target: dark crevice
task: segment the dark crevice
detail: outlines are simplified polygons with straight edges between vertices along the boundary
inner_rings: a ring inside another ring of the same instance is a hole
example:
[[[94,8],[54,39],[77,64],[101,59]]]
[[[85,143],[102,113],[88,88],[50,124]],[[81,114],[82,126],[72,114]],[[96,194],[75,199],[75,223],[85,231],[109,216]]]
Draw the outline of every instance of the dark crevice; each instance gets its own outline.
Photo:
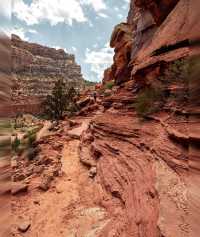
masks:
[[[171,45],[167,45],[163,46],[160,48],[156,50],[152,53],[152,56],[157,56],[165,53],[171,51],[181,48],[188,47],[192,44],[190,42],[187,38],[187,40],[185,40],[178,42],[175,44]]]
[[[200,39],[191,40],[187,39],[186,40],[180,41],[175,44],[169,45],[165,45],[156,50],[152,52],[151,56],[157,56],[168,52],[171,51],[181,48],[188,47],[199,47],[200,45]]]

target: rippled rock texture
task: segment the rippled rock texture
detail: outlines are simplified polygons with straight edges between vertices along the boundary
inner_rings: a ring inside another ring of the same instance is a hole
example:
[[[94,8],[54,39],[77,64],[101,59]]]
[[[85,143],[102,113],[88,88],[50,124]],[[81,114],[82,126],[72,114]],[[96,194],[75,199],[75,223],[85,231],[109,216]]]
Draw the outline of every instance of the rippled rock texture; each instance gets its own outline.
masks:
[[[101,204],[109,210],[113,220],[108,224],[100,236],[111,236],[158,237],[162,236],[169,237],[175,236],[179,237],[190,236],[198,236],[199,229],[198,224],[199,211],[195,208],[200,206],[198,199],[200,192],[198,185],[199,179],[199,152],[200,132],[198,128],[199,124],[199,116],[193,116],[188,119],[188,115],[184,114],[172,114],[162,112],[158,117],[153,117],[149,120],[140,121],[134,113],[126,113],[118,111],[117,113],[107,112],[102,115],[97,116],[91,123],[88,130],[83,134],[80,149],[80,158],[83,163],[90,168],[97,167],[97,174],[95,179],[102,188],[101,198],[102,202]]]
[[[189,236],[198,237],[200,229],[198,223],[200,216],[200,190],[198,184],[200,180],[199,151],[200,136],[199,97],[198,92],[199,88],[199,71],[191,67],[190,73],[182,81],[181,76],[184,70],[177,67],[181,60],[185,60],[195,55],[199,55],[199,44],[192,44],[200,38],[199,11],[199,2],[195,0],[154,1],[150,0],[132,0],[127,21],[116,26],[111,37],[111,47],[115,48],[114,64],[104,74],[104,85],[110,80],[114,80],[115,84],[110,95],[103,98],[103,105],[106,111],[92,120],[87,131],[83,134],[80,147],[80,161],[90,169],[96,167],[96,174],[95,179],[102,188],[102,205],[110,211],[111,221],[106,226],[100,236],[119,237],[184,237]],[[154,86],[163,90],[158,92],[161,96],[154,105],[162,101],[163,96],[167,98],[158,111],[154,111],[149,115],[141,118],[138,114],[135,104],[140,98],[140,105],[143,110],[144,100],[151,107],[150,101],[152,94],[148,93],[142,97],[138,97],[142,93]],[[169,69],[172,64],[178,74],[174,77],[170,77]],[[197,74],[193,78],[192,74]]]

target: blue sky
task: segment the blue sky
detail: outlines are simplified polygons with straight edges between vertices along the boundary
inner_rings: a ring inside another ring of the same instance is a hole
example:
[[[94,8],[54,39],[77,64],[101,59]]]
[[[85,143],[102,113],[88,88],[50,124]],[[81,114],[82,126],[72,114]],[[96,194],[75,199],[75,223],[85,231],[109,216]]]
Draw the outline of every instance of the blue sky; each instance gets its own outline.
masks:
[[[125,21],[128,13],[129,5],[129,0],[13,0],[12,11],[12,33],[16,33],[22,38],[29,41],[38,43],[52,47],[61,48],[65,49],[67,52],[75,54],[77,63],[81,65],[84,78],[93,81],[101,81],[103,72],[112,62],[113,50],[109,48],[109,41],[114,26],[119,23]]]

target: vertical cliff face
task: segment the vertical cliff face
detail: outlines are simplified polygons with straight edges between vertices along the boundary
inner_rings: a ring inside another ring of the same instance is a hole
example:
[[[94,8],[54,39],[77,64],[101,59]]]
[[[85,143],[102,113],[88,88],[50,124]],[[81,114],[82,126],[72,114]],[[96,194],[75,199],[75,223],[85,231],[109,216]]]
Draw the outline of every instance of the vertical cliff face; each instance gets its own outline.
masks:
[[[9,106],[11,97],[11,93],[10,89],[12,85],[11,74],[11,57],[10,42],[9,38],[1,33],[0,34],[0,102],[0,117],[6,117],[7,113],[7,107]]]
[[[81,87],[83,83],[83,78],[81,72],[81,67],[76,64],[74,55],[68,54],[62,49],[57,50],[53,48],[42,46],[38,44],[26,42],[22,40],[16,35],[12,35],[11,45],[12,47],[12,67],[13,77],[15,84],[13,92],[13,98],[16,103],[21,102],[30,98],[34,98],[36,100],[45,96],[50,93],[55,83],[59,79],[63,79],[65,82],[74,84]]]
[[[120,84],[131,79],[136,79],[140,69],[143,69],[162,61],[167,62],[171,61],[191,55],[196,54],[196,50],[189,46],[190,42],[199,38],[199,33],[200,26],[198,22],[198,9],[194,9],[195,4],[199,9],[199,2],[196,0],[185,0],[179,1],[175,0],[167,1],[161,1],[159,2],[151,0],[138,1],[132,0],[130,4],[130,9],[127,20],[127,23],[122,23],[115,27],[111,39],[111,47],[115,48],[114,64],[105,73],[103,82],[110,80],[115,80],[116,84]],[[126,41],[125,47],[120,46]],[[167,55],[163,54],[169,52]]]
[[[111,47],[115,48],[114,64],[105,73],[103,82],[106,84],[109,80],[114,80],[115,84],[111,95],[104,98],[103,103],[105,107],[105,112],[93,119],[88,130],[83,134],[80,149],[80,160],[89,167],[97,167],[97,175],[95,179],[102,188],[102,204],[110,211],[111,219],[110,223],[105,227],[100,236],[131,237],[182,237],[191,236],[195,237],[199,235],[198,221],[200,214],[198,210],[200,206],[199,198],[200,194],[199,183],[200,179],[199,158],[200,133],[199,128],[200,121],[199,116],[199,98],[197,91],[199,91],[199,45],[190,43],[200,39],[199,8],[199,2],[195,0],[183,0],[175,1],[131,0],[127,23],[122,23],[115,27],[111,39]],[[139,111],[154,109],[143,118],[139,117]],[[149,90],[155,87],[157,92]],[[136,105],[139,101],[139,110]]]

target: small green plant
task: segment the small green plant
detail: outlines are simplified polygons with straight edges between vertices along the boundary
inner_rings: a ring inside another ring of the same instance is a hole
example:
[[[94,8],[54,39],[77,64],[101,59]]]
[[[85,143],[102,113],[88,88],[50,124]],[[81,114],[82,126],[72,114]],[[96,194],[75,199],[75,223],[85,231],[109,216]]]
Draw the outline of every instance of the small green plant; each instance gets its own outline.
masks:
[[[137,112],[139,116],[144,117],[154,112],[158,111],[161,106],[163,100],[162,99],[162,90],[157,89],[153,88],[145,88],[138,96],[135,103],[134,102],[134,107]]]
[[[107,82],[105,86],[107,88],[105,89],[110,89],[111,90],[112,89],[114,85],[114,81],[111,81]]]
[[[27,143],[28,147],[33,147],[33,145],[36,140],[36,133],[33,131],[29,131],[27,135]]]
[[[169,66],[159,78],[160,81],[171,84],[173,82],[181,82],[184,84],[189,82],[189,72],[190,64],[188,59],[184,59],[184,58],[175,61],[171,63],[170,64]]]
[[[14,140],[11,144],[12,148],[13,151],[16,152],[19,150],[20,143],[20,139],[16,136]]]

